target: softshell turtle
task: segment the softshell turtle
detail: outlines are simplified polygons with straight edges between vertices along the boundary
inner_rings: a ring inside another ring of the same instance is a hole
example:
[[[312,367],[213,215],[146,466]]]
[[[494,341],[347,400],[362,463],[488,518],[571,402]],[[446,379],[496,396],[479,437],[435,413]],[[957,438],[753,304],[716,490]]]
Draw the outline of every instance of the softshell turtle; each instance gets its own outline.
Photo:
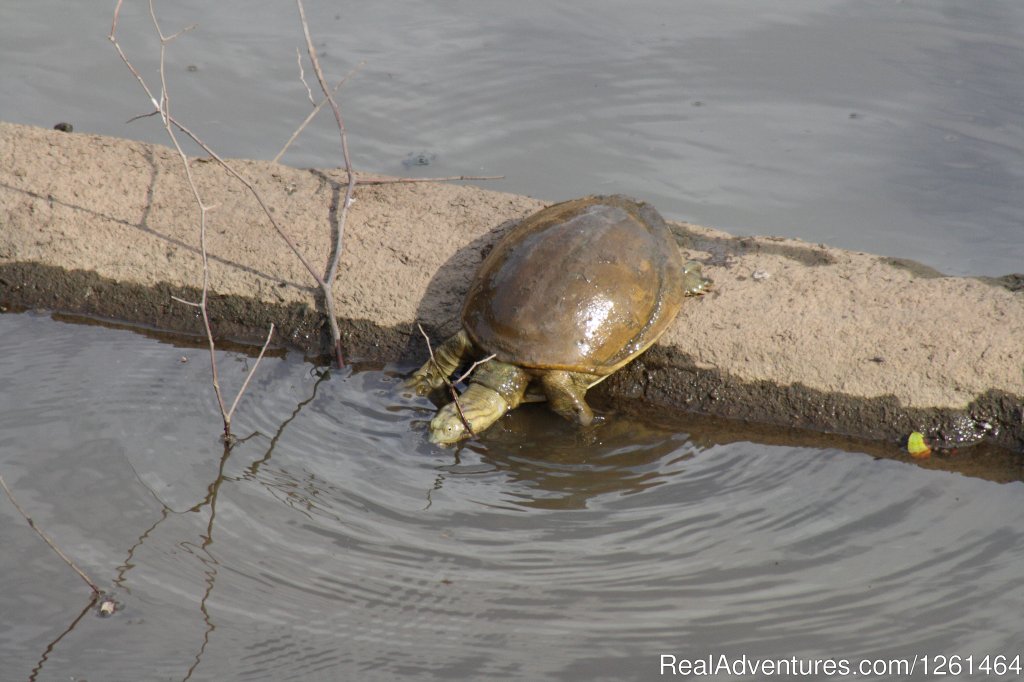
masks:
[[[469,435],[466,424],[477,434],[524,401],[547,399],[554,412],[584,427],[595,418],[585,399],[585,392],[650,347],[675,319],[685,295],[702,293],[710,282],[702,277],[699,262],[683,263],[671,232],[654,207],[623,196],[592,196],[553,205],[525,218],[494,247],[481,265],[467,295],[462,312],[462,330],[444,342],[406,384],[423,395],[441,387],[464,360],[496,356],[478,366],[459,402],[443,406],[430,424],[430,441],[451,444]]]

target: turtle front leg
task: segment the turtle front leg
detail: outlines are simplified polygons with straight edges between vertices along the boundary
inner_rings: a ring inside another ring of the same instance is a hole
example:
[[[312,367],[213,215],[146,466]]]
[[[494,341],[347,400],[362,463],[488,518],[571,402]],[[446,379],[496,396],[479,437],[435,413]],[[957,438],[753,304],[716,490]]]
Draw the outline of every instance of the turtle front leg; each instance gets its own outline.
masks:
[[[446,379],[451,376],[473,349],[472,342],[464,330],[461,330],[433,351],[433,359],[429,360],[406,381],[405,386],[413,390],[419,395],[426,395],[444,385]]]
[[[594,418],[593,412],[585,400],[585,394],[589,386],[593,385],[599,377],[593,375],[557,370],[559,371],[549,371],[540,376],[540,381],[552,410],[564,418],[583,426],[589,426]]]
[[[489,427],[509,410],[515,408],[522,402],[530,378],[520,367],[493,360],[479,366],[472,377],[471,382],[458,400],[443,407],[431,422],[429,440],[439,444],[451,444],[471,435],[480,433]]]

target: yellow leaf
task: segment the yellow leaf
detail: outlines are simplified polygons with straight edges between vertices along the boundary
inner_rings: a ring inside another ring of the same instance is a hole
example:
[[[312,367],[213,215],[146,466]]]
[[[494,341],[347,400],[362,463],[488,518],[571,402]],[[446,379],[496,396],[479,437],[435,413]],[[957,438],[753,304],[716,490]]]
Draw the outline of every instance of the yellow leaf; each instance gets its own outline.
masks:
[[[908,452],[914,457],[921,458],[927,457],[931,454],[931,449],[925,441],[922,433],[914,431],[908,438],[907,447]]]

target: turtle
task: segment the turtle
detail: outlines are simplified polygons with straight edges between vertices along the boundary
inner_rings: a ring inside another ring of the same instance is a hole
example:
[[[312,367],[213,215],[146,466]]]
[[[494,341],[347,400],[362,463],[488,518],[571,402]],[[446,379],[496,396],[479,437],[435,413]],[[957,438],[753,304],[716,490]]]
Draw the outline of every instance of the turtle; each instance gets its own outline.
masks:
[[[461,313],[462,328],[434,351],[431,358],[407,380],[406,386],[422,396],[441,388],[464,361],[491,358],[477,366],[461,398],[441,408],[430,424],[429,440],[448,445],[487,429],[506,412],[524,402],[546,400],[554,412],[581,426],[590,426],[595,416],[585,399],[586,391],[637,357],[664,333],[680,309],[684,296],[704,293],[712,282],[703,277],[699,261],[682,261],[675,239],[660,214],[650,205],[622,195],[584,197],[552,205],[525,218],[496,244],[483,261],[468,290]]]

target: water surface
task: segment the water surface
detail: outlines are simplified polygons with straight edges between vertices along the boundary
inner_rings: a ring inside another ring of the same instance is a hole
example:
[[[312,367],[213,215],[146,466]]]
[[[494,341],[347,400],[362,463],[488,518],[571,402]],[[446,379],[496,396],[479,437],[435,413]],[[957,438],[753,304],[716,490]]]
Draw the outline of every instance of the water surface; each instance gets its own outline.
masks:
[[[393,367],[351,369],[323,379],[294,353],[265,360],[235,422],[244,441],[228,453],[220,446],[205,350],[173,345],[123,330],[59,323],[39,314],[0,315],[0,471],[29,515],[124,607],[108,620],[85,612],[89,590],[37,537],[6,499],[0,501],[0,614],[2,679],[332,680],[343,679],[643,680],[656,678],[661,654],[689,657],[907,658],[925,654],[992,655],[1016,651],[1024,610],[1021,483],[999,484],[845,451],[716,439],[714,430],[673,430],[614,415],[588,438],[542,410],[521,410],[479,440],[457,449],[434,448],[423,437],[433,406],[402,394]],[[250,358],[221,353],[222,380],[228,392],[239,384]]]
[[[1013,0],[923,2],[780,0],[768,6],[756,0],[660,0],[564,2],[395,2],[306,4],[327,77],[334,82],[365,61],[342,95],[355,165],[366,171],[420,175],[506,175],[488,187],[553,200],[617,191],[649,200],[669,217],[700,222],[741,234],[778,234],[921,261],[950,274],[999,275],[1021,271],[1024,254],[1024,5]],[[169,49],[167,72],[175,113],[224,155],[272,159],[310,108],[294,57],[303,40],[293,3],[260,0],[241,3],[156,2],[166,33],[198,23]],[[39,0],[7,4],[0,12],[0,119],[45,126],[70,120],[76,129],[164,143],[166,139],[157,119],[125,120],[147,111],[148,101],[107,41],[113,6]],[[125,2],[120,37],[133,62],[156,88],[158,51],[144,1]],[[324,114],[284,160],[298,166],[341,166],[333,117]],[[403,163],[424,157],[429,166]]]

